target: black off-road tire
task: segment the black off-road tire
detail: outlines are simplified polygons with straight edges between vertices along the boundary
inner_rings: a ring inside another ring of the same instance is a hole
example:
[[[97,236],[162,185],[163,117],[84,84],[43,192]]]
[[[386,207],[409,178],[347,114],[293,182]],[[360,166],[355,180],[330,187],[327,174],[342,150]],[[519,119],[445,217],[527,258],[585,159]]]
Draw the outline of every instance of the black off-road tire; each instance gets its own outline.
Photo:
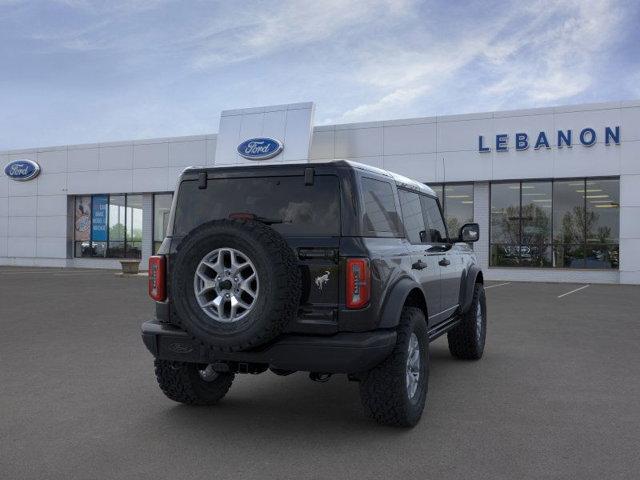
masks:
[[[265,343],[275,338],[296,315],[301,295],[301,275],[294,253],[280,234],[265,224],[253,221],[217,220],[202,225],[190,232],[180,244],[171,268],[170,291],[180,326],[199,342],[217,352],[231,352],[245,350]],[[234,322],[218,322],[207,315],[198,304],[193,287],[196,268],[204,256],[216,249],[225,247],[239,250],[250,259],[256,269],[259,280],[259,291],[252,310],[243,318]]]
[[[454,357],[467,360],[478,360],[482,358],[485,344],[487,319],[485,290],[482,284],[476,283],[474,287],[473,299],[468,311],[464,313],[459,324],[447,333],[449,350]],[[478,318],[478,312],[481,312],[481,319]]]
[[[230,388],[235,377],[234,373],[220,373],[211,381],[206,381],[202,379],[198,371],[205,366],[191,363],[155,359],[155,372],[158,383],[164,394],[171,400],[188,405],[214,405],[224,397]]]
[[[365,413],[379,423],[392,426],[407,427],[414,427],[420,419],[424,409],[428,387],[429,365],[429,344],[426,321],[424,314],[420,309],[413,307],[405,307],[402,311],[400,322],[397,332],[397,343],[391,355],[380,364],[365,374],[360,383],[360,394]],[[418,379],[418,386],[414,396],[410,399],[407,387],[407,362],[409,342],[413,332],[417,336],[420,352],[420,375]]]

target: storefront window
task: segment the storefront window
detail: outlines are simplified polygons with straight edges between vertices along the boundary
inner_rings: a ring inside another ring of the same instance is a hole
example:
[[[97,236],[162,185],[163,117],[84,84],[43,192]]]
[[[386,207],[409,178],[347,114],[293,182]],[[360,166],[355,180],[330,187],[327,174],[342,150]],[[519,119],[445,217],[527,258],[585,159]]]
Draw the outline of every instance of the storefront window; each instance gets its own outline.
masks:
[[[448,184],[444,186],[444,212],[448,230],[450,236],[456,237],[460,229],[464,224],[473,222],[474,214],[473,210],[474,206],[474,201],[473,184]]]
[[[127,195],[126,200],[126,256],[129,258],[140,258],[142,250],[142,231],[143,227],[142,222],[143,208],[142,201],[142,195]]]
[[[160,194],[154,194],[153,201],[154,208],[153,227],[153,252],[156,253],[162,242],[166,234],[172,200],[173,194],[169,193],[164,193]]]
[[[519,261],[520,237],[520,183],[497,183],[491,186],[490,236],[491,249],[491,266],[508,266],[517,265]]]
[[[473,222],[474,214],[474,188],[473,183],[467,183],[463,184],[443,184],[429,185],[435,192],[442,206],[444,215],[447,225],[449,236],[454,237],[458,235],[460,229],[464,224]]]
[[[493,183],[491,187],[491,221],[490,246],[492,266],[550,267],[567,268],[618,268],[619,220],[619,179],[578,179],[558,181],[536,181]]]
[[[126,220],[125,195],[111,195],[109,199],[109,208],[108,223],[109,227],[108,244],[108,256],[112,258],[119,258],[125,256],[125,224]]]
[[[544,267],[552,266],[552,181],[544,182],[522,182],[521,187],[521,237],[520,260],[521,266]]]
[[[554,266],[564,268],[585,268],[584,256],[585,228],[585,180],[558,181],[554,182],[553,200]]]
[[[142,247],[142,195],[123,195],[107,195],[77,196],[75,201],[74,256],[79,257],[128,258],[140,258]]]

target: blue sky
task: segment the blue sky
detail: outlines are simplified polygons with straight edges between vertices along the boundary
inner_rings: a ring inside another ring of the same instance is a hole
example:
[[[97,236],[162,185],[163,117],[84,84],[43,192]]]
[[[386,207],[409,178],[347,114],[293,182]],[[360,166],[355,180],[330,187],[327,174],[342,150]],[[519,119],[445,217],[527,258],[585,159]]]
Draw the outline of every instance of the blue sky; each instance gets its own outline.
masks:
[[[316,124],[364,121],[640,98],[640,6],[638,1],[489,1],[475,2],[391,0],[340,1],[336,0],[225,1],[113,0],[109,1],[67,0],[32,1],[0,0],[0,149],[209,133],[216,132],[221,109],[305,101],[316,101]]]

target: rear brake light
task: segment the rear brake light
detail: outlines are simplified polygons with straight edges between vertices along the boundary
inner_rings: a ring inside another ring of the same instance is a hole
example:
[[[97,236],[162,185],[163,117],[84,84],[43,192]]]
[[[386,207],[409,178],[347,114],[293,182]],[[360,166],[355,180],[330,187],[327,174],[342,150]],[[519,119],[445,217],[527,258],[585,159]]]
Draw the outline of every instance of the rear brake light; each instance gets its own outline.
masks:
[[[151,256],[149,259],[148,286],[149,295],[154,301],[161,302],[166,299],[166,262],[164,256]]]
[[[347,259],[346,266],[347,270],[346,281],[346,304],[347,308],[356,309],[364,307],[369,302],[370,296],[370,274],[369,259],[360,258]]]

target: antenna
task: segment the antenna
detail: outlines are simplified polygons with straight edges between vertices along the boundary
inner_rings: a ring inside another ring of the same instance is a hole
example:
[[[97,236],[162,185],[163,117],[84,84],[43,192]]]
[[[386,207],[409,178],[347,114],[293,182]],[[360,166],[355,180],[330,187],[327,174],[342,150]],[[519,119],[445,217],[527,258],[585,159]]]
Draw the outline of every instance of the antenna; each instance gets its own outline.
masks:
[[[446,183],[446,166],[444,157],[442,157],[443,171],[443,184]]]

